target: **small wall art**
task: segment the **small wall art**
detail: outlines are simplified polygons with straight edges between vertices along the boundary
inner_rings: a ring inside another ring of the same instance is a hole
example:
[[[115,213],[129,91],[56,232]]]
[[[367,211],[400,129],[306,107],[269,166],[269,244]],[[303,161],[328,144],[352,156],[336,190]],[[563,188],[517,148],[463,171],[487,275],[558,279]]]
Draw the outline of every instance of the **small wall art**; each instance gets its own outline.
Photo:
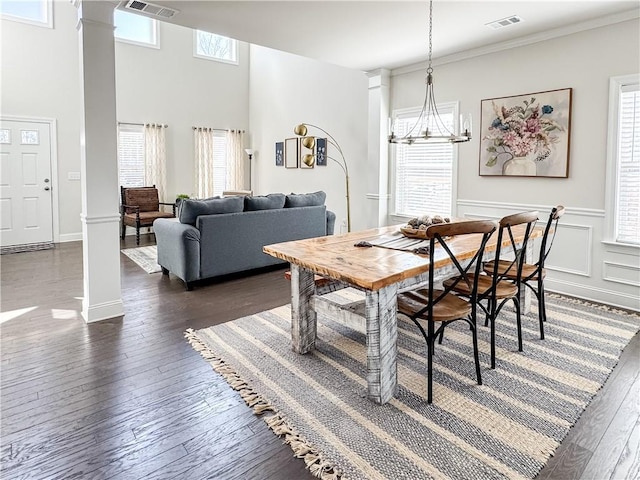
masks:
[[[563,89],[481,100],[481,128],[479,166],[479,175],[484,176],[561,177],[568,178],[572,88]]]
[[[316,156],[316,166],[327,166],[327,159],[328,161],[327,152],[327,138],[316,138],[315,154]]]
[[[284,142],[276,142],[275,145],[275,165],[278,166],[283,166],[284,164]]]
[[[298,160],[299,156],[298,147],[299,142],[297,137],[295,138],[291,138],[285,139],[284,152],[284,164],[285,168],[298,168]]]

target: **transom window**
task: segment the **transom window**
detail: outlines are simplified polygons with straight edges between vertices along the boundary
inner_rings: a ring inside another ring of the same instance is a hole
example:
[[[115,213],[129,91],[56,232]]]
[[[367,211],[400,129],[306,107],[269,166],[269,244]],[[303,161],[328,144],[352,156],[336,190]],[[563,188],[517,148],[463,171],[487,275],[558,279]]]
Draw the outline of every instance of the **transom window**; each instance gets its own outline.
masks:
[[[608,218],[613,220],[613,225],[609,224],[611,240],[619,243],[626,244],[640,245],[640,76],[636,75],[612,78],[610,82],[610,113],[609,120],[610,126],[607,187],[608,192],[606,213]]]
[[[199,30],[194,30],[194,56],[200,58],[219,61],[227,63],[237,64],[237,41],[228,37],[223,36]]]
[[[392,154],[395,161],[394,183],[395,215],[411,217],[428,214],[437,214],[451,216],[453,212],[453,201],[455,190],[454,180],[456,152],[451,143],[443,144],[397,144],[393,145],[394,150]],[[418,119],[420,112],[420,108],[396,111],[394,115],[394,131],[399,137],[408,133]],[[447,127],[452,131],[457,108],[457,103],[448,103],[436,106],[441,118]]]
[[[0,3],[0,13],[2,17],[11,20],[40,26],[53,27],[52,16],[52,0],[2,0]]]
[[[114,12],[115,38],[120,41],[137,45],[159,48],[158,33],[158,22],[150,18],[140,15],[127,12],[115,8]]]

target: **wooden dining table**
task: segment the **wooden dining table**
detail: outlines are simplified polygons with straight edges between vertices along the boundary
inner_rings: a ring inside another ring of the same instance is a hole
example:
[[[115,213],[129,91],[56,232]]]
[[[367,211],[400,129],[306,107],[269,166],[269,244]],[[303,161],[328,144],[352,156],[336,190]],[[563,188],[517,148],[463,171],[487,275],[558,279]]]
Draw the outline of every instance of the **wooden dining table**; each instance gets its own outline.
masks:
[[[317,315],[321,313],[366,333],[368,398],[382,405],[389,401],[397,392],[397,293],[428,282],[429,256],[399,249],[355,246],[361,242],[371,244],[402,235],[397,225],[338,235],[334,235],[268,245],[263,248],[263,252],[291,263],[291,335],[292,347],[297,353],[304,354],[314,349],[317,329]],[[451,238],[447,243],[460,263],[472,258],[476,252],[480,241],[478,234]],[[349,286],[365,292],[365,301],[341,305],[331,300],[324,293]],[[446,253],[436,247],[436,278],[446,279],[457,271]],[[497,232],[490,239],[483,258],[490,261],[495,255],[497,237]],[[524,225],[514,228],[516,242],[521,243],[524,235]],[[529,240],[527,250],[527,262],[531,262],[533,241]],[[529,307],[528,291],[521,300],[524,312]],[[542,235],[542,228],[536,227],[530,236],[534,238]],[[507,248],[508,238],[503,246]]]

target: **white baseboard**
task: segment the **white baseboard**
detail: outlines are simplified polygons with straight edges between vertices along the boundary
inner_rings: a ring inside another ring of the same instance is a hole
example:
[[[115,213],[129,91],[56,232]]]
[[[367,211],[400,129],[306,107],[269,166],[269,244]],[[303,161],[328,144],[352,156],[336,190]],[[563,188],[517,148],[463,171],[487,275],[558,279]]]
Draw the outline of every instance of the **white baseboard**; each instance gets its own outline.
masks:
[[[586,285],[554,279],[547,277],[545,280],[545,289],[554,292],[564,294],[613,306],[632,310],[640,312],[640,296],[636,295],[630,295],[616,291],[593,287]]]
[[[77,232],[79,233],[65,234],[60,234],[59,237],[59,243],[63,243],[77,241],[83,241],[82,232]]]
[[[106,302],[90,306],[83,305],[82,310],[82,316],[87,324],[103,320],[111,319],[124,316],[124,309],[122,300],[120,299],[114,301]]]

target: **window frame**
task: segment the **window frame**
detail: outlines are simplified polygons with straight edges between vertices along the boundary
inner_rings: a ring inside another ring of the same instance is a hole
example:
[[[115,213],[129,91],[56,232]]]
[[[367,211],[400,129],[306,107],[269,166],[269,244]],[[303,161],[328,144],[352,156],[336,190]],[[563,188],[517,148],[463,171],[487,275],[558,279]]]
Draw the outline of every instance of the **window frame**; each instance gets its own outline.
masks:
[[[232,38],[206,31],[202,30],[193,29],[193,56],[196,58],[223,63],[231,65],[239,65],[239,54],[238,41]],[[201,32],[222,37],[229,38],[232,43],[232,48],[234,60],[229,60],[216,57],[209,56],[198,53],[198,32]]]
[[[607,139],[606,177],[605,190],[605,233],[603,243],[609,245],[622,247],[635,250],[640,250],[640,244],[621,242],[617,240],[617,226],[618,186],[618,164],[620,99],[623,86],[640,84],[640,73],[627,75],[610,77],[609,86],[608,130]]]
[[[5,13],[0,12],[0,18],[7,20],[25,24],[47,28],[51,29],[54,27],[53,20],[53,0],[38,0],[44,7],[46,19],[43,21],[31,19],[26,17],[22,17]]]
[[[159,21],[155,19],[148,17],[144,15],[139,15],[122,9],[116,8],[114,11],[114,40],[117,42],[143,47],[156,49],[160,49],[160,32]],[[154,43],[144,42],[123,38],[117,37],[117,26],[115,20],[115,12],[117,11],[126,14],[135,16],[145,18],[151,21]]]
[[[390,144],[389,158],[390,172],[389,179],[390,183],[389,188],[390,192],[389,217],[393,223],[400,223],[405,222],[413,217],[402,213],[398,213],[396,204],[397,196],[396,179],[397,181],[397,154],[398,144]],[[457,213],[457,199],[458,165],[459,151],[457,144],[452,144],[452,151],[451,188],[451,217],[456,217]],[[399,116],[414,115],[418,117],[422,108],[420,107],[408,107],[410,108],[393,109],[391,117],[392,124]],[[459,116],[459,101],[437,103],[438,112],[444,109],[451,108],[453,117],[454,125]],[[424,212],[425,214],[438,212]]]

